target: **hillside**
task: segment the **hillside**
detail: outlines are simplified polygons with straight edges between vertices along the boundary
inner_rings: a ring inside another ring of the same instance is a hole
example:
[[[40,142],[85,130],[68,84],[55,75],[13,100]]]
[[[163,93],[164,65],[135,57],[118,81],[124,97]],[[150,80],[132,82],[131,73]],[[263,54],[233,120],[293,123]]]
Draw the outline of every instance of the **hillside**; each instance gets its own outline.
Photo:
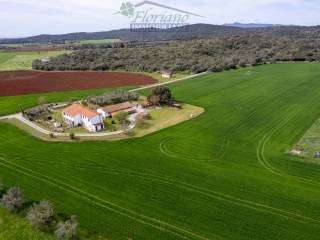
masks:
[[[135,32],[128,29],[123,29],[110,31],[89,33],[75,33],[56,35],[40,35],[26,38],[8,39],[0,39],[0,44],[34,43],[44,42],[45,43],[51,42],[62,43],[66,41],[74,41],[94,39],[120,39],[123,41],[156,41],[190,39],[198,39],[219,37],[246,36],[246,35],[253,36],[281,37],[302,38],[309,36],[313,38],[315,37],[320,38],[320,27],[308,27],[286,26],[280,26],[268,28],[248,29],[229,26],[225,26],[205,24],[195,24],[189,26],[186,28],[177,28],[175,32],[172,29],[164,31],[143,31]]]
[[[233,22],[235,23],[230,23],[224,24],[224,26],[228,26],[242,28],[263,28],[276,27],[283,26],[285,25],[275,24],[271,24],[251,23],[247,23]]]
[[[207,40],[174,41],[156,45],[144,46],[134,46],[125,44],[116,47],[106,46],[100,46],[93,48],[79,50],[67,55],[63,55],[53,58],[48,62],[42,62],[38,60],[33,62],[33,68],[37,70],[45,70],[50,71],[57,70],[61,71],[70,70],[119,70],[151,72],[159,71],[165,69],[170,69],[175,72],[191,71],[197,73],[209,70],[216,72],[235,68],[239,66],[244,67],[248,65],[255,65],[272,62],[273,63],[280,61],[313,61],[320,60],[320,42],[316,39],[297,38],[293,40],[289,38],[269,38],[257,36],[241,36],[237,37],[214,38]]]

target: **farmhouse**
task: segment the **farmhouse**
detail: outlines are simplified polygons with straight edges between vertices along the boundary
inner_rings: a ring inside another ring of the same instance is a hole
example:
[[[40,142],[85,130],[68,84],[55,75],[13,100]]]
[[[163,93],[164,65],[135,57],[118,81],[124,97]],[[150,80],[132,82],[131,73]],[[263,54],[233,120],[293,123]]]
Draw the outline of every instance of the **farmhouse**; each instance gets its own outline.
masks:
[[[122,111],[126,111],[130,114],[135,112],[134,105],[128,102],[124,102],[126,103],[122,103],[108,106],[97,110],[97,112],[101,114],[104,118],[112,117],[112,114]]]
[[[78,126],[82,126],[86,128],[88,130],[92,132],[96,132],[104,129],[104,125],[102,116],[97,112],[91,110],[85,107],[80,104],[73,104],[68,107],[64,109],[63,108],[62,115],[66,123],[71,127]]]
[[[162,77],[165,78],[173,78],[175,75],[171,72],[167,71],[163,71],[161,74]]]

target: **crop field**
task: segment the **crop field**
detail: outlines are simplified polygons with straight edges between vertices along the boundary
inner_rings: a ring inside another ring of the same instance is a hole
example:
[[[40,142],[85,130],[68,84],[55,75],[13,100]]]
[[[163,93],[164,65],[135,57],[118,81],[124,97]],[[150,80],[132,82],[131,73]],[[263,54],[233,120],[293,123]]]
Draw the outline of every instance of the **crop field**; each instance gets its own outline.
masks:
[[[32,69],[32,61],[36,59],[41,59],[48,56],[51,57],[59,55],[60,55],[67,52],[65,51],[48,51],[50,52],[44,51],[33,51],[29,52],[0,52],[0,71],[22,70]]]
[[[41,141],[6,123],[0,122],[0,175],[7,185],[20,185],[25,191],[28,199],[49,199],[53,201],[58,211],[67,214],[76,214],[82,227],[112,239],[171,239],[280,240],[318,240],[320,233],[320,166],[317,162],[288,155],[286,151],[291,148],[320,116],[320,64],[316,63],[267,65],[208,75],[170,85],[176,99],[203,108],[207,111],[197,118],[142,138],[113,142],[93,142],[53,143]]]
[[[131,73],[101,72],[51,72],[29,71],[8,71],[0,72],[0,96],[11,96],[31,94],[37,93],[58,92],[77,90],[108,88],[130,86],[137,86],[155,83],[158,82],[150,77],[143,74]]]

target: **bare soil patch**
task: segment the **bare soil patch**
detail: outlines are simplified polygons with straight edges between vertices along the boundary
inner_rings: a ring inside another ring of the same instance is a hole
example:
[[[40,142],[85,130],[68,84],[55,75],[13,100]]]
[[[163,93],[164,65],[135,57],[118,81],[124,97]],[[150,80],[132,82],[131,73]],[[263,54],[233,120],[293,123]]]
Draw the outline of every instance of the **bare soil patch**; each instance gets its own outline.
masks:
[[[121,87],[126,86],[138,86],[152,84],[158,82],[152,78],[152,77],[137,73],[115,72],[84,72],[80,71],[76,72],[52,72],[30,71],[26,71],[8,71],[0,72],[0,96],[10,96],[31,94],[40,93],[56,92],[80,90]]]

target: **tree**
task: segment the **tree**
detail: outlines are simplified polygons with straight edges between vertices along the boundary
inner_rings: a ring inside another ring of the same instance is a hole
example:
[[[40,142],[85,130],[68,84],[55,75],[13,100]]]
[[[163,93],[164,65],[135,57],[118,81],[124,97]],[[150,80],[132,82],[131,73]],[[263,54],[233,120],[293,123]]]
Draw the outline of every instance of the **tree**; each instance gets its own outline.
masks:
[[[172,100],[172,93],[170,89],[168,87],[164,86],[159,86],[154,89],[153,90],[151,95],[149,96],[148,97],[148,101],[150,101],[153,105],[164,104],[165,104],[171,100]]]
[[[151,95],[149,96],[148,97],[148,101],[154,105],[155,106],[157,106],[160,102],[160,96],[155,95]]]
[[[7,209],[10,211],[16,211],[22,208],[23,206],[24,200],[24,196],[22,190],[18,187],[12,187],[4,194],[1,200],[1,204]]]
[[[55,231],[55,235],[60,239],[75,239],[78,225],[78,223],[75,216],[72,216],[71,219],[68,220],[64,223],[59,223],[56,230]]]
[[[172,93],[170,89],[168,87],[164,86],[159,86],[157,87],[153,90],[152,95],[159,96],[160,98],[160,103],[165,103],[170,100],[172,99]]]
[[[54,207],[52,203],[46,200],[42,200],[39,204],[34,203],[34,204],[31,208],[27,214],[27,220],[34,226],[40,228],[42,228],[50,225],[55,215]]]

